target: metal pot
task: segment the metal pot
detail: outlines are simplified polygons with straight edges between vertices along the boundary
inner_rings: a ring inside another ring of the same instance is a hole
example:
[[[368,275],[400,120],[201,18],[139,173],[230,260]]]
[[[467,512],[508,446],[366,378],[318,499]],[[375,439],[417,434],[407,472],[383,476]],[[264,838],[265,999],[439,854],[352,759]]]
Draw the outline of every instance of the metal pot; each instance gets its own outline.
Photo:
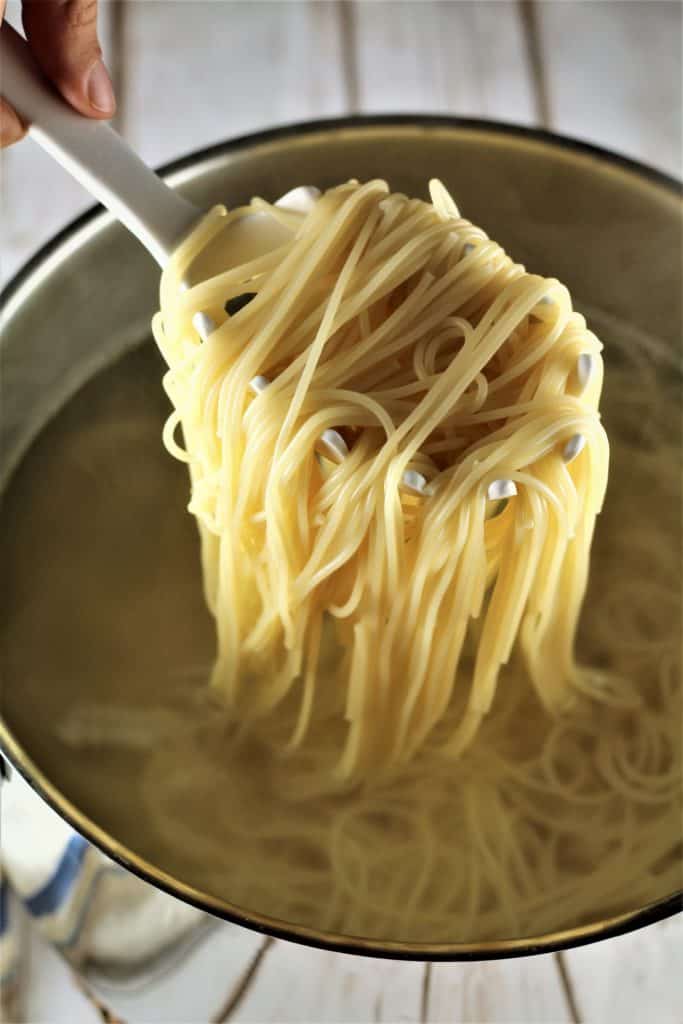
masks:
[[[624,325],[646,333],[672,355],[680,345],[683,224],[677,183],[654,171],[595,148],[544,133],[488,123],[440,117],[402,116],[329,121],[279,129],[218,145],[185,158],[165,169],[167,180],[199,205],[242,203],[255,194],[274,197],[303,182],[326,187],[348,178],[387,177],[393,189],[421,196],[430,177],[442,177],[463,211],[530,269],[555,276],[566,282],[581,308],[600,311],[609,360],[609,333]],[[157,301],[158,271],[148,256],[106,213],[96,208],[72,224],[31,260],[4,293],[2,450],[4,455],[0,487],[21,478],[21,462],[31,443],[43,431],[41,444],[58,446],[66,428],[43,428],[88,380],[149,336],[149,322]],[[648,924],[680,908],[681,894],[662,893],[659,900],[605,920],[600,918],[553,933],[485,942],[411,943],[338,935],[279,920],[203,890],[202,884],[140,855],[134,818],[134,764],[123,771],[129,788],[114,796],[110,781],[123,770],[111,757],[93,756],[91,777],[99,779],[95,791],[83,786],[83,761],[75,769],[65,739],[51,728],[64,695],[52,683],[41,691],[29,679],[26,685],[4,687],[0,740],[6,756],[60,815],[117,861],[153,884],[213,914],[267,932],[311,944],[376,955],[423,959],[476,959],[541,952],[592,941]],[[164,410],[158,380],[162,366],[150,355],[128,365],[138,374],[138,407]],[[50,477],[25,511],[50,521],[60,495],[59,481]],[[105,678],[93,681],[93,693],[116,703],[116,688]],[[9,501],[10,523],[20,532],[23,515],[14,514]],[[189,596],[197,616],[202,616],[199,591]],[[70,427],[72,435],[88,425],[83,421]],[[112,423],[120,412],[112,398]],[[5,545],[11,562],[13,535]],[[64,490],[75,496],[73,481]]]

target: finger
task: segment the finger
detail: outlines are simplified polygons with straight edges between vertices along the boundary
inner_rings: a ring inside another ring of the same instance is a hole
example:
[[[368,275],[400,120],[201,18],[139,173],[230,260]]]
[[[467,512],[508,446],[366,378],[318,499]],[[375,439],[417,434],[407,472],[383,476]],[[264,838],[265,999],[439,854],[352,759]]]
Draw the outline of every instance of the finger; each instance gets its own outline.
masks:
[[[20,140],[26,133],[26,128],[15,111],[5,100],[0,97],[0,148],[4,148]]]
[[[101,57],[101,50],[97,35],[97,0],[24,0],[23,23],[30,46],[45,74],[49,77],[69,103],[86,116],[101,118],[111,117],[115,110],[115,99],[110,79]]]

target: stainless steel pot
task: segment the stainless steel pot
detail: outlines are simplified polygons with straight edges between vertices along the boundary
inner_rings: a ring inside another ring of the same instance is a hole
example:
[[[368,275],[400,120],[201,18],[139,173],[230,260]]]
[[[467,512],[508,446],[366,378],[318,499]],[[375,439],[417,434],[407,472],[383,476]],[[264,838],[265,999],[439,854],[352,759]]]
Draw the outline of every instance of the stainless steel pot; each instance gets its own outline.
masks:
[[[446,182],[467,217],[482,226],[528,267],[566,281],[581,308],[601,311],[603,336],[625,325],[647,333],[672,354],[680,349],[683,224],[677,183],[651,170],[594,148],[539,132],[486,123],[438,117],[398,116],[329,121],[285,128],[231,141],[192,155],[166,168],[166,179],[195,202],[205,206],[220,201],[233,205],[257,194],[272,198],[303,182],[326,187],[348,178],[386,177],[395,190],[424,195],[427,180],[436,175]],[[0,486],[6,486],[34,438],[87,380],[147,337],[158,288],[158,271],[148,255],[106,214],[96,208],[72,224],[31,260],[4,292],[2,356],[3,405],[0,432],[3,460]],[[46,800],[77,829],[122,864],[153,884],[211,913],[261,930],[311,944],[376,955],[423,959],[478,959],[546,951],[592,941],[647,924],[681,909],[681,893],[664,893],[651,906],[634,906],[615,918],[599,919],[549,934],[487,942],[407,943],[331,934],[267,916],[203,890],[201,885],[137,853],[134,827],[126,827],[127,800],[115,806],[106,784],[113,765],[93,760],[92,771],[102,773],[98,799],[85,798],[78,778],[69,769],[68,748],[50,730],[50,709],[60,694],[28,695],[22,687],[8,686],[3,695],[0,741],[8,758]]]

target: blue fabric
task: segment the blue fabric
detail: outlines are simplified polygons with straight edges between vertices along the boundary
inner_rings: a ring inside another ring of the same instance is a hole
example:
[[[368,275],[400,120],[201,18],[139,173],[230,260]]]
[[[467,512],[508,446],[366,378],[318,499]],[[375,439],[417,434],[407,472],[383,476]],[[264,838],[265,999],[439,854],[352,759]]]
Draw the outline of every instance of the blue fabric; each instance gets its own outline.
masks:
[[[80,871],[88,846],[87,841],[80,835],[74,834],[69,841],[52,878],[37,892],[25,901],[26,908],[33,916],[40,916],[52,913],[64,903]]]
[[[9,1001],[21,976],[20,963],[24,948],[13,898],[14,891],[31,917],[32,923],[77,970],[99,960],[105,948],[108,960],[117,961],[130,978],[162,978],[195,943],[195,929],[208,923],[204,914],[157,890],[121,867],[64,824],[17,772],[11,780],[2,782],[2,843],[0,849],[0,1019],[18,1020],[18,1014],[3,1012],[2,1001]],[[106,891],[108,898],[97,900],[97,893]],[[130,949],[131,928],[135,927],[134,943]]]

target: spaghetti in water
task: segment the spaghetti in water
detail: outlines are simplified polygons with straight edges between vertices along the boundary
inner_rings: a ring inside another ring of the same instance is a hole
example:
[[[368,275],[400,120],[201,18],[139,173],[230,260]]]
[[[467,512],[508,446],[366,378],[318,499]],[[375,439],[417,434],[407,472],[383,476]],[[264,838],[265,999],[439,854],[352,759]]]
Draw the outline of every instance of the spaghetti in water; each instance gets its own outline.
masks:
[[[179,875],[271,917],[353,935],[431,942],[537,935],[637,907],[681,888],[680,457],[678,407],[656,372],[663,354],[621,324],[615,335],[608,389],[613,470],[605,527],[593,554],[589,614],[583,617],[575,660],[575,641],[595,518],[604,497],[608,452],[597,409],[602,383],[601,347],[559,282],[527,274],[478,229],[462,219],[443,187],[432,182],[432,205],[390,193],[384,182],[350,183],[325,194],[304,218],[255,199],[247,211],[216,210],[182,248],[164,276],[155,336],[170,366],[165,385],[176,408],[165,433],[168,447],[190,464],[193,512],[199,523],[207,601],[216,619],[219,645],[211,683],[232,713],[197,707],[172,745],[154,746],[142,782],[155,832]],[[244,213],[266,213],[291,230],[290,241],[240,267],[226,251],[227,272],[185,290],[183,276],[208,239]],[[172,439],[180,421],[186,448]]]

